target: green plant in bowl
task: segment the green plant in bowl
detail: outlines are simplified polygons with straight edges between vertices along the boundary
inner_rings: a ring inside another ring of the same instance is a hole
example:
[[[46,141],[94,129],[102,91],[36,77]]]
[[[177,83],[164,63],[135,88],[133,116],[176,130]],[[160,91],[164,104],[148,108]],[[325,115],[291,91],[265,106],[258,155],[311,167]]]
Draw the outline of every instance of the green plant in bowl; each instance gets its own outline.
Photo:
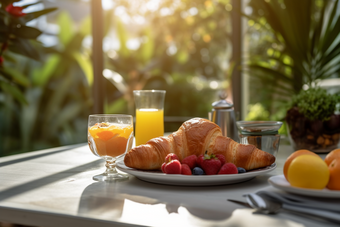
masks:
[[[289,130],[289,137],[295,150],[302,149],[307,149],[319,153],[327,152],[339,147],[340,137],[340,115],[338,114],[337,105],[340,100],[340,96],[336,95],[328,94],[326,90],[318,87],[302,90],[292,98],[292,106],[287,112],[286,119]]]

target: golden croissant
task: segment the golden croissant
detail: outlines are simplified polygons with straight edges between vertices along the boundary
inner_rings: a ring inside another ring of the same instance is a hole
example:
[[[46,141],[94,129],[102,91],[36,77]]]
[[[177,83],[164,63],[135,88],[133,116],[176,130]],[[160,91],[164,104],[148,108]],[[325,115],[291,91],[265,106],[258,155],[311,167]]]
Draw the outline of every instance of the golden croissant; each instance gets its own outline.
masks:
[[[179,129],[166,137],[158,137],[150,140],[144,145],[140,145],[128,151],[124,158],[125,165],[132,168],[146,170],[156,170],[161,169],[161,165],[164,163],[166,155],[170,153],[174,153],[179,157],[180,161],[186,157],[192,155],[196,155],[197,156],[203,154],[207,151],[208,154],[221,154],[225,156],[227,162],[233,163],[238,167],[242,167],[248,170],[264,167],[273,164],[275,161],[275,157],[268,153],[257,148],[253,145],[246,145],[240,144],[229,138],[223,136],[220,127],[211,121],[201,118],[193,118],[183,123]]]

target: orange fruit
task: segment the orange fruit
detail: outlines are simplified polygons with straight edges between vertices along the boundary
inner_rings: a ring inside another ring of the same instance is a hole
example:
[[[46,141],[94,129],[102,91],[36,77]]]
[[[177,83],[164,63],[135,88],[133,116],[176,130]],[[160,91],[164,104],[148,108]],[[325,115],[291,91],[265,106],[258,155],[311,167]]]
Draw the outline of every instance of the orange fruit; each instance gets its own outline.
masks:
[[[288,181],[288,177],[287,172],[288,174],[288,169],[292,161],[297,157],[301,155],[307,154],[310,155],[318,156],[319,157],[318,155],[313,152],[309,151],[310,150],[300,149],[302,150],[298,150],[294,152],[286,159],[283,170],[284,175],[287,181]]]
[[[327,165],[324,160],[317,156],[306,154],[297,157],[291,162],[288,171],[287,175],[289,180],[290,185],[296,187],[312,189],[320,189],[320,190],[325,188],[329,181],[330,176],[330,172]]]
[[[327,183],[327,188],[333,190],[340,190],[340,157],[339,157],[335,159],[334,159],[328,166],[330,173],[330,178],[328,184]]]
[[[334,159],[339,158],[340,158],[340,148],[332,150],[330,153],[329,152],[325,158],[325,160],[324,160],[328,166],[329,166],[329,165]]]
[[[111,139],[115,134],[111,131],[102,131],[97,133],[98,138],[104,141],[107,141]]]

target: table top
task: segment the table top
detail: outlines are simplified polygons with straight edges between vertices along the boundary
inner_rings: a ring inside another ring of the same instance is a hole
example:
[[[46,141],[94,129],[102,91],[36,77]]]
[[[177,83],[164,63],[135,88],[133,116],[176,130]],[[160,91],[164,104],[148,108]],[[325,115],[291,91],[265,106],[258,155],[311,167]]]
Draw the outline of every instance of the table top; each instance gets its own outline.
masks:
[[[180,186],[164,185],[146,182],[130,175],[128,180],[111,183],[93,181],[91,177],[104,171],[104,160],[93,155],[86,144],[74,145],[32,152],[0,158],[0,222],[6,222],[36,226],[97,226],[237,226],[335,226],[328,222],[318,221],[295,214],[284,212],[274,215],[253,214],[254,210],[227,201],[227,199],[245,200],[242,195],[251,192],[270,186],[268,182],[270,176],[283,174],[283,165],[286,159],[293,151],[290,145],[280,145],[276,162],[278,168],[271,172],[241,183],[217,186]]]

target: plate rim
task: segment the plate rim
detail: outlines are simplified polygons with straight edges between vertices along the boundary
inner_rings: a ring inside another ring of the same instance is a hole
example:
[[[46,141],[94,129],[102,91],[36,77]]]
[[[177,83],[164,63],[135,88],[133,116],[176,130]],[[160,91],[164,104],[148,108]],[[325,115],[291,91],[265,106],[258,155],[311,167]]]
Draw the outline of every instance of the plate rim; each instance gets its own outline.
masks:
[[[216,185],[231,184],[243,182],[251,179],[259,175],[268,173],[276,169],[277,165],[278,164],[274,163],[272,165],[265,167],[261,170],[256,170],[252,172],[248,172],[240,174],[232,174],[228,175],[224,174],[218,175],[194,175],[196,176],[191,175],[171,174],[167,174],[159,172],[150,172],[142,170],[137,170],[132,168],[126,167],[123,161],[119,161],[117,164],[117,168],[121,171],[132,175],[142,180],[155,183],[172,185],[193,186],[199,186]]]
[[[340,190],[332,190],[325,188],[321,190],[315,189],[307,189],[295,187],[290,185],[288,181],[285,179],[284,175],[277,175],[269,178],[268,181],[273,187],[280,189],[284,191],[296,194],[307,196],[315,197],[332,198],[340,198]],[[277,183],[277,180],[283,181],[287,184],[281,184]]]

